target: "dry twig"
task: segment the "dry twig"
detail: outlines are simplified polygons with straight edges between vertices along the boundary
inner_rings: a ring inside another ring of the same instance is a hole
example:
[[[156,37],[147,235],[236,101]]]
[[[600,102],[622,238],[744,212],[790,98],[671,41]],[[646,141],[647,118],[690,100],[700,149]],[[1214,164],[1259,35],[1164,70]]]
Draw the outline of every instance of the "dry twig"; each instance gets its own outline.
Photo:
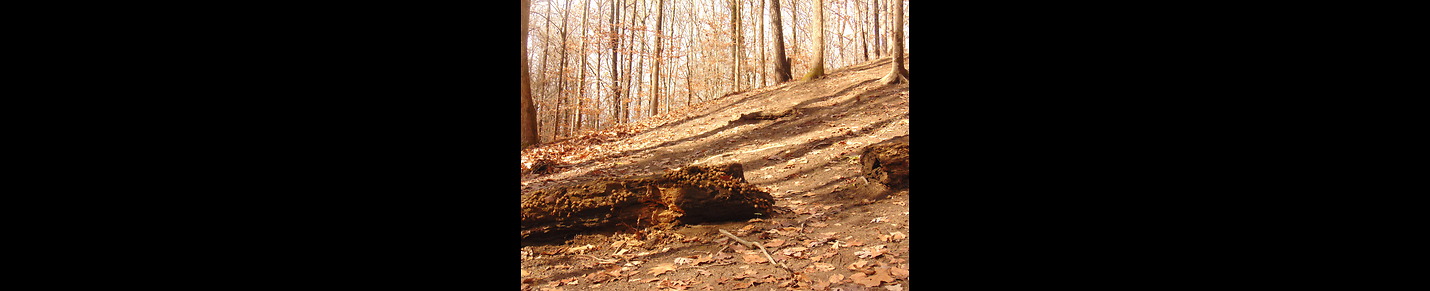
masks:
[[[774,260],[767,250],[761,244],[744,240],[737,237],[726,230],[720,229],[719,232],[731,238],[744,245],[752,247],[756,247],[760,249],[772,265],[778,266],[788,271],[791,271],[788,266],[784,265],[782,262],[778,263]]]

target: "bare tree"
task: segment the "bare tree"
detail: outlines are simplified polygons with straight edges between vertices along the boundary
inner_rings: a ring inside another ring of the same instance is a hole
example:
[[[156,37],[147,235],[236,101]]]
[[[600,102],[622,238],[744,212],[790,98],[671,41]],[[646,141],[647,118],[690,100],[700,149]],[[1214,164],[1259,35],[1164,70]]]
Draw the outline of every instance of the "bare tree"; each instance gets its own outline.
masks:
[[[617,5],[617,1],[611,1],[611,12],[610,23],[611,33],[611,46],[612,60],[611,65],[612,87],[610,85],[612,102],[611,107],[613,116],[612,119],[617,123],[622,122],[621,118],[620,109],[622,108],[619,104],[621,96],[621,87],[619,84],[619,62],[620,32],[617,25],[619,15]]]
[[[867,32],[867,14],[863,12],[865,9],[863,5],[856,3],[856,13],[859,14],[859,21],[860,25],[858,25],[862,52],[863,56],[862,61],[869,61],[869,52],[867,40],[868,37]]]
[[[882,78],[881,82],[887,84],[907,83],[909,74],[903,63],[904,56],[903,51],[903,0],[890,0],[890,7],[892,14],[890,27],[891,31],[889,38],[889,48],[892,59],[889,74]]]
[[[873,44],[875,55],[875,57],[881,57],[884,51],[884,43],[881,35],[883,32],[881,29],[880,13],[884,10],[879,5],[879,0],[873,0],[870,7],[871,7],[870,12],[871,12],[873,29],[872,30],[874,43]]]
[[[766,55],[765,30],[765,21],[757,21],[759,29],[758,41],[760,58],[760,62],[759,66],[760,70],[760,86],[763,87],[767,85],[767,69],[768,67]],[[764,10],[760,10],[756,15],[761,18],[765,15]],[[768,9],[764,5],[760,5],[760,9]]]
[[[806,81],[812,80],[823,76],[825,68],[824,63],[825,48],[824,31],[824,0],[816,0],[816,4],[814,12],[815,22],[814,26],[815,50],[814,54],[815,58],[815,62],[809,73],[804,76],[803,80]]]
[[[792,77],[789,59],[786,57],[783,39],[783,30],[781,22],[780,7],[778,0],[769,0],[771,23],[774,33],[773,33],[775,61],[775,74],[777,82],[788,82]]]
[[[532,101],[528,59],[527,52],[527,37],[529,28],[530,0],[522,0],[521,9],[521,30],[522,36],[521,57],[522,61],[521,66],[521,71],[522,78],[520,83],[521,91],[521,146],[523,149],[539,143],[539,137],[537,131],[536,111]]]
[[[583,5],[582,22],[582,39],[581,48],[578,52],[581,54],[580,77],[578,83],[578,92],[577,97],[575,122],[573,126],[573,132],[581,130],[583,119],[583,106],[585,95],[586,84],[587,50],[587,36],[588,15],[590,0],[586,0]]]
[[[658,85],[653,90],[654,96],[652,100],[650,114],[653,116],[659,113],[658,110],[661,96],[659,88],[660,80],[660,71],[663,61],[662,57],[663,49],[662,40],[664,37],[662,33],[662,29],[664,13],[663,14],[664,0],[659,0],[657,3],[656,38],[655,51],[655,64],[653,77],[654,81],[653,83]]]
[[[737,0],[729,0],[729,6],[731,10],[730,17],[732,44],[734,44],[731,48],[731,60],[732,64],[731,73],[732,82],[734,83],[734,90],[741,90],[741,79],[739,73],[740,64],[742,61],[741,53],[742,45],[742,41],[740,25],[742,22],[740,18],[740,2]]]

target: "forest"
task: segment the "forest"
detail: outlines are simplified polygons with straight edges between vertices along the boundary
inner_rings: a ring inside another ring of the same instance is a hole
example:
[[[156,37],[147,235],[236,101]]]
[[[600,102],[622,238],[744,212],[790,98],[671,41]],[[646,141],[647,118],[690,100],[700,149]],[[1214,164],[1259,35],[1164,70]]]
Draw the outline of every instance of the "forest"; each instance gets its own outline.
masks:
[[[906,290],[909,286],[910,143],[907,0],[524,0],[522,4],[520,238],[522,290],[744,290]]]
[[[909,45],[908,12],[906,1],[882,0],[523,0],[522,95],[522,148],[571,137],[582,132],[640,120],[725,95],[786,82],[814,79],[830,70],[904,53]],[[907,80],[907,71],[902,71],[892,81]]]

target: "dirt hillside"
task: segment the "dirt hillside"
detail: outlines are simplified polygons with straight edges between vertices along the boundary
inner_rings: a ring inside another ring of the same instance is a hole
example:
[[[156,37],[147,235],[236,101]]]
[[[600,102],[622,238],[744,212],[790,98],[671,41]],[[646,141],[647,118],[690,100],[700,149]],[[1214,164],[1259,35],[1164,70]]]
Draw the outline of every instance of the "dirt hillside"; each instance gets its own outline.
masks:
[[[861,177],[859,155],[865,146],[909,134],[909,85],[882,85],[876,81],[888,72],[889,58],[830,71],[826,77],[808,82],[795,81],[739,92],[643,120],[523,150],[522,196],[537,190],[576,184],[601,178],[649,175],[692,165],[742,163],[746,180],[774,196],[776,210],[756,219],[584,234],[561,242],[523,243],[521,273],[523,290],[585,289],[768,290],[906,290],[909,286],[909,252],[908,189],[885,197],[864,197],[853,189]],[[762,251],[734,241],[718,231],[724,230],[746,241],[761,243],[778,265],[769,263]],[[740,119],[758,113],[768,114],[768,118]]]

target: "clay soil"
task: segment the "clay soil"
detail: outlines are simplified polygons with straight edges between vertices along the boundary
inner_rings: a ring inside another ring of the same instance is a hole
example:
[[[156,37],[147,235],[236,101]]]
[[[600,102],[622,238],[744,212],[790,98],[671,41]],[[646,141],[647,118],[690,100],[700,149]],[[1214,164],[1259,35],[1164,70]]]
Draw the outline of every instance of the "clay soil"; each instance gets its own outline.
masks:
[[[746,181],[774,197],[774,210],[751,219],[608,229],[578,235],[564,240],[522,243],[521,249],[521,274],[523,290],[597,289],[602,290],[778,290],[904,290],[909,288],[909,189],[876,196],[867,195],[859,159],[864,147],[909,134],[909,85],[882,85],[876,81],[888,72],[888,58],[831,71],[826,77],[808,82],[793,81],[731,94],[660,115],[523,150],[522,199],[540,190],[576,185],[602,179],[657,175],[691,165],[742,164]],[[719,233],[719,229],[764,246],[776,263],[772,265],[758,248],[749,248]],[[540,172],[528,169],[539,160],[550,160]],[[763,111],[770,119],[747,118]]]

